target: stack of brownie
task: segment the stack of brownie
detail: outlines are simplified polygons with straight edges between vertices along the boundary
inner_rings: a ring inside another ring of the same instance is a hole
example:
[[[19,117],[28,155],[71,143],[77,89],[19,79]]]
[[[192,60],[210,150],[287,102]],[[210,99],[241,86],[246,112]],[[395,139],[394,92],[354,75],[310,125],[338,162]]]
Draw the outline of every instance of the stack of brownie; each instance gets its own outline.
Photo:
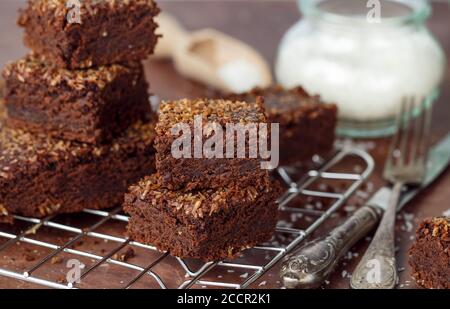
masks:
[[[130,238],[140,242],[153,245],[162,250],[168,250],[173,255],[184,258],[196,258],[208,261],[231,258],[244,249],[270,239],[274,231],[277,220],[277,208],[276,201],[280,193],[279,184],[270,181],[268,171],[261,168],[261,158],[195,157],[194,142],[205,143],[211,137],[205,128],[209,124],[214,123],[225,129],[227,124],[267,123],[261,101],[252,103],[235,101],[198,99],[166,102],[161,105],[155,140],[157,173],[147,177],[131,188],[125,198],[124,210],[132,217],[127,230]],[[186,152],[187,156],[174,156],[172,150],[180,136],[171,130],[180,124],[187,125],[191,134],[183,135],[192,147]],[[195,117],[201,115],[205,133],[200,137],[194,133]],[[230,141],[236,151],[237,139],[226,139],[225,133],[222,138],[216,140],[217,144],[225,145]]]
[[[110,207],[121,202],[128,185],[154,171],[154,124],[147,91],[148,87],[141,61],[153,52],[158,36],[154,33],[157,27],[154,18],[160,10],[152,0],[137,0],[133,1],[111,0],[105,1],[83,0],[80,7],[67,8],[65,0],[29,0],[27,8],[20,13],[19,24],[25,28],[25,42],[33,51],[25,57],[8,65],[3,72],[5,83],[4,102],[0,107],[0,211],[4,216],[12,213],[29,216],[42,217],[57,213],[77,212],[85,208],[99,209]]]

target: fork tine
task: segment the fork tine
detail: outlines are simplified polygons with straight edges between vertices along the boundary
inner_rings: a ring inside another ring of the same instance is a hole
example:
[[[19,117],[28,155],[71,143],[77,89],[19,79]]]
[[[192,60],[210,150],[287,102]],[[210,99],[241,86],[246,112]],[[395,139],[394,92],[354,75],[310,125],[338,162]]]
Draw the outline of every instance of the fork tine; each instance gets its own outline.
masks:
[[[411,155],[411,162],[415,162],[420,156],[421,150],[421,146],[425,137],[424,133],[425,111],[424,105],[422,99],[421,102],[418,107],[418,115],[414,121],[414,128],[412,144]]]
[[[431,128],[432,112],[433,111],[432,106],[427,106],[427,101],[423,100],[422,104],[424,116],[424,127],[423,129],[424,133],[424,137],[422,141],[423,142],[421,146],[422,146],[423,160],[425,165],[428,159],[428,155],[429,151],[428,151],[430,143]]]
[[[404,165],[407,160],[408,151],[407,147],[408,145],[410,128],[410,124],[412,117],[412,112],[414,104],[414,99],[415,98],[411,97],[410,98],[406,100],[404,111],[404,120],[402,126],[402,131],[399,149],[400,153],[399,163],[400,165]]]
[[[400,139],[400,135],[402,131],[402,125],[403,115],[406,109],[406,106],[407,98],[403,96],[400,108],[397,115],[396,124],[397,131],[396,132],[392,139],[389,150],[385,167],[385,170],[389,169],[393,164],[392,164],[395,159],[394,157],[396,149]]]

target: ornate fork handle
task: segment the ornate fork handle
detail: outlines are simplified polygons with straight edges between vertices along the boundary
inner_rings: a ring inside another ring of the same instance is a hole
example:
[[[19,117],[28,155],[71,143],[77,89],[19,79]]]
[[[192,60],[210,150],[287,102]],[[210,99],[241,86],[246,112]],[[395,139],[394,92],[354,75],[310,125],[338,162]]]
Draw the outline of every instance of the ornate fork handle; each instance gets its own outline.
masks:
[[[378,229],[369,247],[353,273],[350,284],[353,289],[394,289],[397,283],[397,272],[395,258],[395,245],[394,230],[397,204],[404,184],[401,182],[397,182],[393,189],[389,204]]]
[[[326,238],[313,241],[305,246],[296,250],[285,258],[281,269],[280,276],[286,288],[316,288],[322,283],[335,268],[339,260],[356,242],[367,234],[380,220],[382,212],[378,207],[364,206],[357,211],[343,224],[332,231]]]

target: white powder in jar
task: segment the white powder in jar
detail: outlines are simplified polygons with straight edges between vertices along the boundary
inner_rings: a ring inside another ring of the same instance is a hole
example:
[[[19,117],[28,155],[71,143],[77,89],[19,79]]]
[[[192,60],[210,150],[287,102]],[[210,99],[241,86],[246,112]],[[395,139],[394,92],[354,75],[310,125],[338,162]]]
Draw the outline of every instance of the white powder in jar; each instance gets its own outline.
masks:
[[[301,21],[287,33],[280,46],[276,67],[277,80],[286,87],[301,85],[309,92],[320,95],[325,101],[338,103],[340,118],[345,119],[363,121],[387,119],[393,117],[397,111],[403,96],[415,96],[419,98],[430,94],[439,84],[443,76],[445,59],[441,49],[425,28],[394,30],[393,34],[386,29],[379,30],[368,27],[367,31],[351,29],[338,29],[333,25],[321,25],[320,30],[312,30],[310,23]]]

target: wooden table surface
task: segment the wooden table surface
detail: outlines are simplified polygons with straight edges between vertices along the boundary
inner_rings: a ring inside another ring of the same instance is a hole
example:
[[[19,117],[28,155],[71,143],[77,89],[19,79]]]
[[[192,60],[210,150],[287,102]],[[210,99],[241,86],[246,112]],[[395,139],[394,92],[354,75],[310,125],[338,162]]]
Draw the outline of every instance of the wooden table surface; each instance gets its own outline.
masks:
[[[216,28],[249,43],[261,52],[270,63],[274,63],[278,44],[283,34],[299,17],[295,1],[188,1],[160,1],[162,9],[175,15],[191,30],[207,27]],[[417,222],[426,217],[440,215],[450,208],[450,170],[447,170],[437,182],[423,192],[403,210],[399,217],[397,227],[398,266],[401,270],[399,288],[416,288],[410,276],[410,270],[407,264],[407,254]],[[169,62],[146,61],[146,70],[151,86],[151,92],[163,99],[204,96],[209,91],[203,86],[187,80],[177,74]],[[2,32],[0,39],[0,68],[7,62],[18,58],[27,51],[22,45],[21,31],[15,24],[18,8],[24,4],[25,0],[1,0],[0,5],[0,25]],[[436,104],[433,119],[433,140],[435,141],[450,131],[450,61],[447,68],[441,96]],[[429,22],[429,26],[444,48],[448,59],[450,59],[450,8],[447,3],[433,3],[434,13]],[[352,249],[353,256],[345,259],[323,288],[349,288],[349,277],[368,244],[367,240],[362,242]],[[375,140],[374,148],[370,150],[377,163],[376,171],[370,180],[377,188],[384,184],[381,173],[388,143],[386,139]],[[263,278],[266,284],[262,287],[280,288],[281,286],[276,275],[277,266],[273,271]],[[0,287],[37,287],[22,282],[0,277]]]

